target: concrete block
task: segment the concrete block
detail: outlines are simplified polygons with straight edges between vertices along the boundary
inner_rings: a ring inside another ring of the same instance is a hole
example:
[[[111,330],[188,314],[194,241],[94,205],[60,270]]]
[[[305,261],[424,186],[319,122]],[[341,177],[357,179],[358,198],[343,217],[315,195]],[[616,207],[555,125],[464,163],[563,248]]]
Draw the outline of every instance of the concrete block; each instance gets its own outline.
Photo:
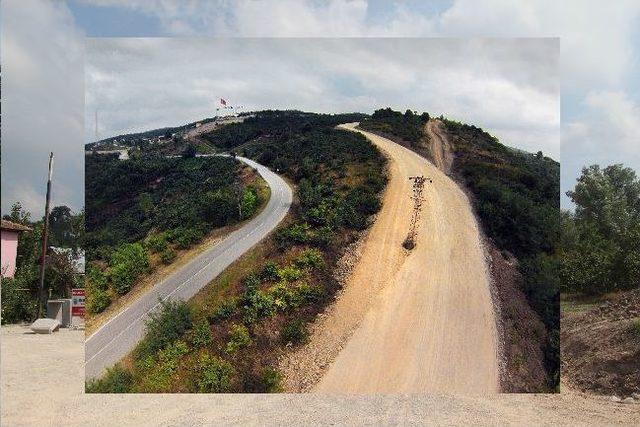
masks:
[[[54,319],[42,318],[32,323],[30,328],[33,332],[41,334],[50,334],[58,330],[60,326],[60,322]]]
[[[67,327],[71,326],[72,320],[71,310],[72,304],[72,299],[58,299],[54,300],[47,300],[47,312],[46,317],[52,319],[59,320],[61,327]]]

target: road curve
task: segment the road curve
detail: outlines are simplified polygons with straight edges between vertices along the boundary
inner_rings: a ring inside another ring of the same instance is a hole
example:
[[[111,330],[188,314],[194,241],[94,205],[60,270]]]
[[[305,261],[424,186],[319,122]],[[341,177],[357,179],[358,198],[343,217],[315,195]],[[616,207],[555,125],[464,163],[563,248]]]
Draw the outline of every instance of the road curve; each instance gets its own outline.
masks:
[[[364,244],[361,257],[351,279],[347,282],[332,314],[338,321],[354,314],[369,300],[361,320],[313,390],[322,393],[413,393],[428,392],[478,394],[498,392],[499,382],[496,323],[491,297],[489,279],[478,227],[467,197],[455,182],[423,157],[387,139],[368,132],[359,131],[387,155],[389,162],[389,182],[381,210]],[[409,229],[413,204],[411,200],[412,185],[409,176],[424,175],[433,179],[424,188],[424,202],[418,224],[417,246],[407,254],[402,250],[401,245]],[[355,124],[340,126],[355,131]]]
[[[144,335],[145,323],[151,313],[159,307],[159,300],[186,300],[192,297],[233,262],[261,240],[277,226],[287,213],[292,201],[292,190],[283,179],[267,168],[247,158],[237,157],[241,161],[256,169],[271,189],[271,197],[263,211],[241,228],[235,231],[157,284],[148,292],[102,326],[85,341],[85,375],[87,379],[95,378],[131,351]]]

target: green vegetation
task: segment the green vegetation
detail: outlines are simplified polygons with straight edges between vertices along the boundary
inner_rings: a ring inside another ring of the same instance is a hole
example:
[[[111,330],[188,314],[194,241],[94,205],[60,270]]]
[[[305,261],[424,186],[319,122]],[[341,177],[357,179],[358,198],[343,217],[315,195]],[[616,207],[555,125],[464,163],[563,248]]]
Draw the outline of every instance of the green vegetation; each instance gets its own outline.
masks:
[[[30,227],[32,231],[20,232],[16,261],[16,271],[13,279],[2,277],[1,292],[2,307],[1,314],[2,324],[34,321],[38,308],[39,266],[43,220],[32,221],[29,213],[25,211],[20,203],[15,203],[12,207],[10,213],[3,216],[3,219]],[[76,270],[72,258],[78,255],[84,240],[84,212],[75,214],[67,206],[56,206],[50,211],[49,247],[59,247],[71,249],[70,253],[56,253],[50,250],[47,254],[47,262],[45,274],[45,292],[53,298],[70,298],[71,289],[85,286],[81,276]]]
[[[150,315],[150,319],[146,326],[146,338],[142,344],[136,348],[137,359],[142,359],[159,351],[165,348],[176,340],[182,337],[192,326],[192,315],[190,310],[186,303],[182,302],[177,302],[170,301],[161,303],[161,310],[155,312]]]
[[[225,350],[227,354],[233,355],[239,350],[251,344],[251,338],[248,330],[246,326],[233,324],[231,328],[229,336],[229,340],[226,345]]]
[[[362,129],[394,138],[399,138],[411,145],[415,145],[422,139],[426,137],[423,132],[423,128],[429,119],[429,114],[425,112],[419,115],[407,109],[404,114],[398,111],[395,111],[390,108],[376,110],[371,117],[361,121],[360,126]]]
[[[304,343],[308,336],[307,326],[332,298],[339,287],[332,274],[342,252],[370,222],[370,216],[380,208],[379,194],[385,185],[384,159],[364,136],[335,128],[337,124],[360,120],[361,115],[320,115],[290,111],[269,111],[259,113],[241,123],[221,127],[204,137],[217,147],[250,157],[286,176],[297,186],[297,198],[289,216],[275,233],[249,252],[180,309],[166,306],[149,327],[147,336],[121,365],[134,379],[133,392],[282,392],[282,376],[276,368],[278,357],[288,344]],[[167,365],[165,351],[177,342],[186,344],[186,351]],[[253,205],[252,196],[242,198],[244,212]],[[160,319],[180,318],[171,323],[182,325],[177,329]],[[146,243],[148,250],[156,242]],[[159,378],[155,383],[148,379]]]
[[[632,329],[633,333],[640,337],[640,317],[635,319],[632,322]]]
[[[187,150],[182,158],[169,158],[142,155],[134,159],[122,161],[111,155],[92,155],[86,157],[87,256],[94,273],[89,275],[87,309],[91,315],[106,309],[112,301],[129,292],[136,283],[161,264],[170,265],[181,250],[187,250],[195,245],[214,229],[252,217],[256,213],[264,198],[253,183],[256,177],[250,174],[248,181],[243,178],[244,169],[238,161],[223,157],[194,158],[195,152]]]
[[[284,327],[282,331],[282,338],[285,343],[299,344],[303,344],[307,342],[309,334],[306,327],[305,323],[298,319],[296,319],[287,323]]]
[[[602,169],[596,165],[584,168],[574,190],[567,193],[575,205],[575,212],[562,212],[562,235],[560,271],[559,277],[563,292],[590,295],[601,295],[613,291],[631,289],[638,286],[640,278],[640,181],[633,170],[619,165],[613,165]]]

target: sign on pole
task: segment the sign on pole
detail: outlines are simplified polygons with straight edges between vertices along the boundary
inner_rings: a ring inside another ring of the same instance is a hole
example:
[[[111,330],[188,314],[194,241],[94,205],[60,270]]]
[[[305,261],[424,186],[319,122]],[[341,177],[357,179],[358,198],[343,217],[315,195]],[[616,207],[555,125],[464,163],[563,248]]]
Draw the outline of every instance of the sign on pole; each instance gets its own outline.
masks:
[[[84,317],[85,313],[85,289],[80,288],[76,289],[72,289],[72,316]]]

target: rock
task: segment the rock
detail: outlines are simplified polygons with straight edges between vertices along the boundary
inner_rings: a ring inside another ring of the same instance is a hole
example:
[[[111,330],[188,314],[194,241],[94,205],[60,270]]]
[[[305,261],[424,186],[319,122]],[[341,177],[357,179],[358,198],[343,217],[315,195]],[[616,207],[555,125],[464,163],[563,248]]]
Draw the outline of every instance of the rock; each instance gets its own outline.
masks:
[[[32,323],[30,329],[34,332],[40,334],[50,334],[58,330],[61,324],[58,320],[54,319],[45,318],[41,318]]]
[[[631,397],[632,397],[637,400],[640,400],[640,392],[634,392],[636,393],[632,393]]]
[[[635,399],[632,397],[628,397],[624,399],[623,398],[622,403],[635,403]]]
[[[621,399],[617,396],[614,395],[610,397],[610,400],[613,402],[620,403],[621,401]]]

